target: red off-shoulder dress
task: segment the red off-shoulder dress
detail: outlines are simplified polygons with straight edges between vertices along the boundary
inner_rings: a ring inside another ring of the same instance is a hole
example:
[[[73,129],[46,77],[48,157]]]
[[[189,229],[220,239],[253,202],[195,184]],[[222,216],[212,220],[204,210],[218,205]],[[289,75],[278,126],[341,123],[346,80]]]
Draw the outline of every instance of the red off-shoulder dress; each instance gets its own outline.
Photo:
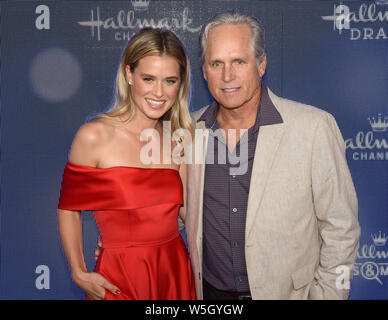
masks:
[[[94,271],[102,275],[121,290],[121,294],[115,295],[106,290],[105,299],[146,300],[171,300],[182,299],[187,300],[196,299],[194,281],[189,256],[178,227],[177,218],[180,206],[183,202],[183,187],[178,171],[173,169],[124,167],[100,168],[78,165],[68,162],[64,170],[58,209],[81,211],[86,210],[93,211],[102,238],[103,248],[96,263]]]

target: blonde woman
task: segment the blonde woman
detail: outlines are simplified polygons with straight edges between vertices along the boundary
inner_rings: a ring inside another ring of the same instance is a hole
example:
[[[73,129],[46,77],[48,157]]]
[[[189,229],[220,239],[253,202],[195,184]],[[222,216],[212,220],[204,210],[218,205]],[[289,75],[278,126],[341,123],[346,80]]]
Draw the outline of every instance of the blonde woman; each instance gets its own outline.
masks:
[[[171,121],[171,133],[180,128],[192,131],[192,124],[188,109],[189,84],[190,74],[189,63],[182,44],[170,30],[143,28],[131,38],[123,54],[116,81],[115,103],[109,111],[98,116],[81,127],[75,136],[64,172],[58,209],[58,223],[62,244],[69,263],[74,282],[85,291],[88,299],[98,300],[103,299],[195,299],[195,287],[188,253],[178,230],[177,217],[183,201],[183,188],[179,172],[180,166],[173,161],[163,161],[163,152],[160,152],[160,163],[146,164],[141,158],[141,149],[151,141],[160,143],[160,151],[175,146],[163,146],[163,121]],[[103,244],[93,273],[86,270],[82,248],[82,227],[81,210],[93,210]],[[145,141],[139,138],[146,128],[155,133]]]

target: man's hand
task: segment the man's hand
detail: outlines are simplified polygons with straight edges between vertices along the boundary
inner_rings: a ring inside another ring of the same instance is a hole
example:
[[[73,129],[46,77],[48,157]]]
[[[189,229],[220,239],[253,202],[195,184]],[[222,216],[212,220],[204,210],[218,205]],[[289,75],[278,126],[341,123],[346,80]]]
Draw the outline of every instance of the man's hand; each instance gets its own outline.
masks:
[[[99,236],[97,243],[97,248],[95,250],[95,260],[97,261],[98,258],[101,252],[102,248],[102,241],[100,237]]]

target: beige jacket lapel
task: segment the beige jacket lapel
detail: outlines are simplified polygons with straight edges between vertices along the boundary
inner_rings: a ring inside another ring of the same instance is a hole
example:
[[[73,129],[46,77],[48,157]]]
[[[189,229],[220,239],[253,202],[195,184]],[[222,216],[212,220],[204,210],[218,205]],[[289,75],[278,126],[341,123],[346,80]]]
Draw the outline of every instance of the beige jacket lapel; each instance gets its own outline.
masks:
[[[252,171],[248,200],[246,227],[246,246],[254,245],[248,241],[252,240],[251,234],[256,219],[259,214],[259,210],[263,194],[267,185],[268,178],[272,167],[275,156],[284,132],[284,123],[278,123],[280,124],[269,125],[260,127],[256,145],[255,156]]]
[[[202,230],[203,222],[202,224],[203,216],[203,199],[204,181],[205,167],[207,147],[208,142],[209,132],[205,125],[205,121],[200,121],[202,122],[197,123],[196,129],[200,129],[203,134],[195,135],[202,140],[202,144],[199,148],[194,150],[194,154],[195,168],[194,172],[195,176],[195,185],[194,191],[201,190],[200,195],[200,200],[198,203],[199,205],[197,209],[198,215],[198,220],[197,222],[198,226],[197,237],[196,242],[197,240],[197,246],[200,250],[201,259],[202,261]],[[198,158],[196,158],[198,152],[200,153]],[[201,159],[198,164],[198,159]]]

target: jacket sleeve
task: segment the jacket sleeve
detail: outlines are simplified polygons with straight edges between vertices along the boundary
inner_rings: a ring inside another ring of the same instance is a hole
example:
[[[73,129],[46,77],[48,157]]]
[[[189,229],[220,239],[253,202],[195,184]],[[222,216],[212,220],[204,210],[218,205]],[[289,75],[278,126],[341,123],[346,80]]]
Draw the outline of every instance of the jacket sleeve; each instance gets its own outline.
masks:
[[[309,299],[347,299],[349,295],[349,282],[352,277],[352,272],[357,254],[360,232],[358,220],[358,204],[355,190],[345,156],[345,143],[335,120],[330,114],[326,113],[321,118],[316,129],[312,154],[312,185],[314,206],[317,219],[321,243],[319,264],[314,276],[315,280],[311,287],[309,294]]]

